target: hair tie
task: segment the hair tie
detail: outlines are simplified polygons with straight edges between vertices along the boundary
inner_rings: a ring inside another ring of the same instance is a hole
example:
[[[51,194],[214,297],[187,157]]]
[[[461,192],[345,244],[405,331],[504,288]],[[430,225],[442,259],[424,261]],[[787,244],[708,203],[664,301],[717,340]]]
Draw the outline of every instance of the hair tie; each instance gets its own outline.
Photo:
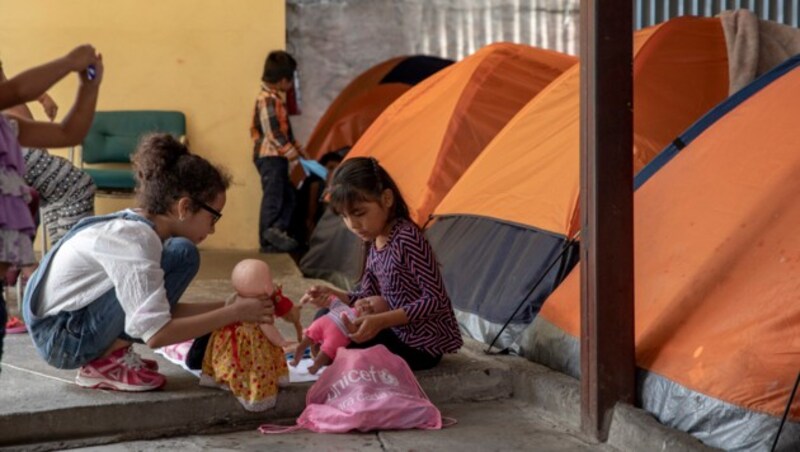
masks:
[[[166,151],[165,164],[167,168],[171,168],[177,166],[182,157],[191,155],[187,147],[173,136],[169,134],[163,134],[163,147]]]

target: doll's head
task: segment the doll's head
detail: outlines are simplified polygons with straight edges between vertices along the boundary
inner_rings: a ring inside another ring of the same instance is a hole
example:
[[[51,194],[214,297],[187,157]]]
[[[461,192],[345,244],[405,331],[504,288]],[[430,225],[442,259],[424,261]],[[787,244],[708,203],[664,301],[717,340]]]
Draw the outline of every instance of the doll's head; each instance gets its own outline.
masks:
[[[270,268],[265,262],[255,259],[246,259],[239,262],[234,268],[231,277],[231,281],[235,291],[241,296],[252,297],[263,295],[270,295],[274,292],[274,288]]]

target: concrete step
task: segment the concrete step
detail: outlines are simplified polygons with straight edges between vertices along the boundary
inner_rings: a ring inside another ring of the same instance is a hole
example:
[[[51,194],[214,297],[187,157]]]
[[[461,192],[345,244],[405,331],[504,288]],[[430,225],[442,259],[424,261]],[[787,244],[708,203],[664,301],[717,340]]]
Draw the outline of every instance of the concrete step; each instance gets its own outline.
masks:
[[[260,423],[267,423],[296,418],[305,406],[305,395],[311,383],[292,384],[280,391],[276,407],[264,413],[252,413],[244,410],[228,392],[198,386],[196,378],[179,367],[152,353],[145,346],[138,346],[137,351],[145,357],[158,360],[168,382],[163,390],[144,393],[124,393],[80,388],[73,382],[77,371],[52,369],[39,358],[27,335],[7,336],[0,380],[0,446],[23,445],[27,448],[60,448],[78,444],[94,444],[200,433],[216,429],[229,430],[249,428]],[[435,404],[505,399],[512,395],[513,385],[510,365],[483,354],[478,343],[467,340],[467,345],[458,354],[446,356],[437,368],[416,373],[421,386]]]
[[[566,426],[532,405],[513,399],[504,399],[495,401],[453,403],[440,405],[443,415],[456,419],[457,423],[440,430],[426,430],[384,431],[363,433],[357,432],[338,434],[318,434],[307,431],[296,431],[289,434],[263,435],[253,429],[237,432],[209,435],[196,435],[181,437],[137,441],[83,448],[80,452],[193,451],[258,451],[281,452],[309,451],[374,452],[437,451],[441,452],[488,451],[523,451],[527,450],[577,452],[618,452],[613,447],[585,438],[578,430]]]

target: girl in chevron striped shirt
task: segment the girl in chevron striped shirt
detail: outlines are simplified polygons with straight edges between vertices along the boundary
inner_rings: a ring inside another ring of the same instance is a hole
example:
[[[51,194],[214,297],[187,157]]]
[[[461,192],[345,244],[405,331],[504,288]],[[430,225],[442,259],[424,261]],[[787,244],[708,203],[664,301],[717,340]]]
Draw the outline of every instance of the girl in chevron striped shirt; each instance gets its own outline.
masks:
[[[339,298],[357,309],[359,316],[353,321],[346,317],[341,318],[351,332],[349,348],[364,348],[381,343],[402,358],[415,370],[433,368],[441,359],[444,353],[455,353],[464,344],[434,253],[419,227],[411,221],[408,208],[395,182],[374,158],[358,157],[346,160],[336,171],[328,190],[331,208],[342,217],[347,228],[366,243],[366,254],[361,278],[355,290],[348,293],[324,286],[312,286],[301,299],[301,304],[310,303],[325,308],[332,297]]]

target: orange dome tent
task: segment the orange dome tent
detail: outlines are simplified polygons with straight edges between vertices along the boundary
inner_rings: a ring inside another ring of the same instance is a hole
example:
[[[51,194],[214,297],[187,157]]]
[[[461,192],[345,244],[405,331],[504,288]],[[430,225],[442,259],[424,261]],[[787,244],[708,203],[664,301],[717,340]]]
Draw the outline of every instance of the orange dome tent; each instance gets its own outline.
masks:
[[[433,209],[488,143],[525,104],[578,60],[572,56],[519,44],[500,43],[484,47],[473,55],[433,77],[392,104],[371,126],[351,151],[349,156],[374,156],[396,180],[410,208],[412,219],[420,225],[424,223]]]
[[[708,445],[728,450],[769,450],[800,366],[800,236],[796,232],[800,219],[800,140],[795,129],[800,109],[800,56],[795,56],[740,91],[698,121],[636,177],[634,203],[635,303],[636,362],[641,369],[639,401],[663,423],[692,433]],[[572,375],[579,375],[580,293],[578,267],[547,300],[531,328],[525,344],[528,356]],[[795,401],[778,450],[800,450],[800,405]]]
[[[579,224],[579,106],[580,68],[576,65],[552,83],[518,113],[484,150],[435,210],[436,222],[429,228],[428,236],[443,268],[445,282],[463,329],[473,337],[490,343],[509,321],[497,345],[508,347],[536,315],[544,300],[560,282],[577,260],[576,244],[568,239],[575,237]],[[728,85],[727,52],[722,28],[718,19],[683,17],[634,33],[634,171],[638,170],[700,116],[726,97]]]
[[[308,141],[306,148],[313,158],[318,158],[326,153],[353,146],[370,125],[386,107],[417,83],[453,63],[453,61],[432,56],[417,55],[393,58],[373,66],[350,82],[334,100],[318,122]]]
[[[489,142],[526,103],[577,61],[575,57],[519,44],[501,43],[487,46],[461,61],[440,71],[413,87],[385,110],[353,147],[348,156],[374,156],[394,178],[410,208],[412,219],[422,225],[439,202]],[[312,235],[309,252],[301,259],[301,268],[306,275],[327,278],[342,284],[357,278],[359,265],[357,239],[345,229],[340,219],[327,212]]]

